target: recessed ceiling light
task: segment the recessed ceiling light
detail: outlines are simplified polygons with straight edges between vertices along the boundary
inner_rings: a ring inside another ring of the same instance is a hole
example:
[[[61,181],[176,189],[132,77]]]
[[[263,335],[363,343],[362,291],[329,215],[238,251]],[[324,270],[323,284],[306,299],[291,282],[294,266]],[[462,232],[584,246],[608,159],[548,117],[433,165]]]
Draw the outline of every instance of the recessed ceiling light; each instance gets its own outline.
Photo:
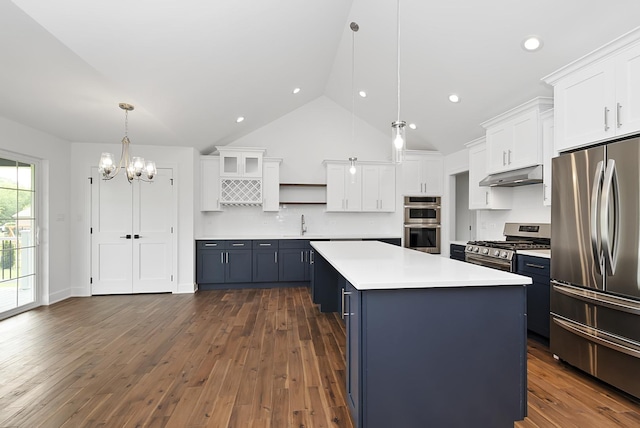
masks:
[[[532,52],[536,51],[540,49],[541,49],[543,44],[541,39],[537,36],[528,36],[524,40],[523,39],[522,46],[525,51]]]
[[[449,95],[449,101],[453,103],[458,103],[460,101],[460,97],[456,94],[453,94]]]
[[[242,116],[240,116],[236,119],[236,123],[240,123],[244,121],[246,119]]]
[[[360,97],[365,98],[367,97],[367,95],[366,91],[362,90],[360,91],[359,92]]]
[[[417,129],[417,125],[415,123],[411,123],[407,126],[410,126],[408,127],[414,130]]]
[[[293,93],[294,94],[298,94],[300,92],[301,88],[297,87],[292,91]]]

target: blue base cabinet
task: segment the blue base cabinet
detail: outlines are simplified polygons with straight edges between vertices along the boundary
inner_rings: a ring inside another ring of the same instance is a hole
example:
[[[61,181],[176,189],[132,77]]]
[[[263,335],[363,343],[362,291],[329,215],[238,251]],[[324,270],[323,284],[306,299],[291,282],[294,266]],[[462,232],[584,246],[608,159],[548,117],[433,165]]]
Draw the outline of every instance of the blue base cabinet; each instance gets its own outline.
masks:
[[[280,254],[279,277],[280,281],[310,281],[311,248],[308,240],[284,240],[280,242]]]
[[[527,287],[527,301],[528,329],[534,333],[548,340],[550,335],[550,259],[541,257],[536,257],[525,255],[517,255],[517,273],[532,278],[533,283]]]
[[[344,308],[347,332],[347,369],[346,392],[353,419],[357,428],[489,427],[496,428],[512,428],[515,421],[525,418],[527,409],[526,286],[510,286],[380,290],[357,290],[345,280]]]
[[[450,244],[450,258],[456,260],[465,261],[465,250],[466,246],[464,245],[454,244]]]
[[[252,271],[252,282],[277,282],[279,278],[279,259],[278,249],[279,245],[278,240],[253,240],[253,253],[252,258],[253,262]]]

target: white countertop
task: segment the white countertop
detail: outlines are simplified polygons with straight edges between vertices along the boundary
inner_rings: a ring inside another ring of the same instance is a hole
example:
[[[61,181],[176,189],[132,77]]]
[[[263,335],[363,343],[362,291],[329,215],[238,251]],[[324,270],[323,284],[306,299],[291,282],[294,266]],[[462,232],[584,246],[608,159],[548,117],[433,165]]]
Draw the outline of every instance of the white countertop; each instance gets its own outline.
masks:
[[[547,249],[539,249],[537,250],[517,250],[517,254],[520,255],[525,255],[544,258],[551,258],[551,250]]]
[[[531,278],[447,258],[374,241],[312,242],[311,246],[321,255],[358,290],[417,288],[456,287],[513,285],[532,284]]]
[[[281,239],[294,239],[317,240],[321,239],[342,240],[379,239],[401,239],[399,235],[375,234],[367,235],[361,234],[351,235],[347,234],[325,235],[304,234],[290,235],[283,235],[220,235],[197,237],[196,240],[258,240]]]

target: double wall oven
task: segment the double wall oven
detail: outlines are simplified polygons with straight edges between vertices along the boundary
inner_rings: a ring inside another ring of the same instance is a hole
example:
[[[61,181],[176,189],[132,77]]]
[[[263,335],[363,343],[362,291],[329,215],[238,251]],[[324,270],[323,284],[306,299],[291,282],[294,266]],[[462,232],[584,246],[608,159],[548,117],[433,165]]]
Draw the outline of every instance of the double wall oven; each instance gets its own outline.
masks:
[[[409,196],[404,197],[404,245],[405,247],[429,253],[439,254],[441,246],[441,197]]]

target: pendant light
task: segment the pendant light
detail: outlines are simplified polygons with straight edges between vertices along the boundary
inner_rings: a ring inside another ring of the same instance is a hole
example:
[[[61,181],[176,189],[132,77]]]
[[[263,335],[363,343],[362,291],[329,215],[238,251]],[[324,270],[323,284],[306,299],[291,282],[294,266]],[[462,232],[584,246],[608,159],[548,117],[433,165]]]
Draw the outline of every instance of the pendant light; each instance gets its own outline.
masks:
[[[145,181],[151,181],[157,173],[156,166],[153,161],[146,161],[141,157],[130,157],[129,151],[130,141],[128,137],[128,112],[134,110],[134,106],[126,103],[120,103],[119,107],[125,111],[125,135],[122,140],[121,158],[116,166],[114,155],[110,153],[102,153],[99,163],[99,171],[102,176],[103,180],[111,180],[117,175],[124,166],[127,180],[131,183],[133,179]]]
[[[401,120],[400,119],[400,42],[400,0],[398,0],[397,3],[397,117],[396,121],[392,122],[392,149],[394,154],[395,162],[400,163],[402,162],[406,144],[405,131],[406,122]]]
[[[355,34],[359,29],[359,25],[355,22],[350,22],[350,28],[352,32],[352,56],[351,79],[351,96],[352,100],[351,113],[351,141],[352,149],[355,145],[355,89],[354,85],[355,79]],[[357,157],[353,156],[348,158],[350,163],[349,171],[351,178],[351,182],[355,184],[357,170],[356,165]]]

